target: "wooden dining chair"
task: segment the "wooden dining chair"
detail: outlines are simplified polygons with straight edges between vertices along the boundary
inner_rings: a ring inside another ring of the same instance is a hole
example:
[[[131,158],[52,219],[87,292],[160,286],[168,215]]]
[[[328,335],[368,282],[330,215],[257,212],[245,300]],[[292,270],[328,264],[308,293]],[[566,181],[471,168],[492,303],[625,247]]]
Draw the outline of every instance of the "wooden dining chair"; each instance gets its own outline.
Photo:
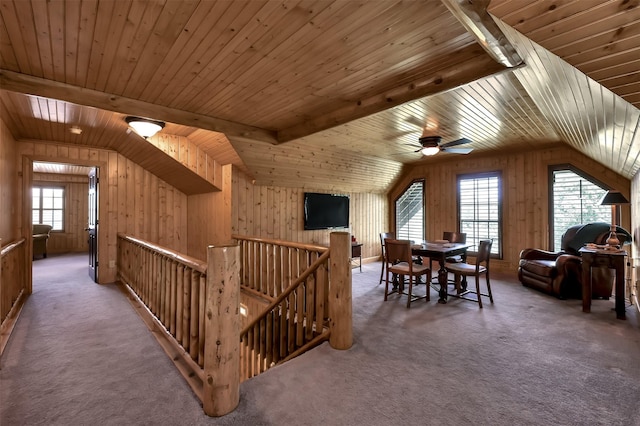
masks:
[[[430,285],[425,285],[427,293],[423,296],[415,296],[413,292],[414,278],[424,275],[426,275],[426,283],[430,281],[431,271],[428,266],[414,263],[411,248],[411,241],[407,240],[385,239],[386,259],[385,261],[387,265],[386,271],[384,300],[386,301],[389,294],[396,293],[408,295],[407,308],[410,308],[411,302],[424,298],[428,301],[430,300]],[[397,275],[399,282],[398,286],[389,291],[389,274]],[[406,275],[410,281],[406,293],[404,287],[404,278]]]
[[[475,264],[470,264],[465,262],[459,263],[446,263],[445,266],[448,272],[454,273],[454,280],[458,297],[464,299],[478,302],[479,308],[483,308],[482,303],[481,296],[487,296],[493,304],[493,299],[490,284],[490,275],[489,271],[490,255],[493,239],[480,240]],[[476,291],[465,289],[461,289],[461,277],[475,276]],[[486,278],[487,293],[481,293],[480,286],[480,277],[483,273]],[[464,296],[470,293],[475,293],[478,298],[468,298]]]
[[[466,243],[466,233],[447,231],[443,231],[443,240],[447,240],[451,243]],[[455,263],[460,263],[464,261],[461,255],[449,257],[445,260],[448,262]]]
[[[382,258],[382,262],[381,273],[379,283],[380,284],[382,283],[384,275],[387,265],[385,253],[385,239],[394,239],[396,235],[392,232],[387,232],[385,233],[380,233],[380,238]]]

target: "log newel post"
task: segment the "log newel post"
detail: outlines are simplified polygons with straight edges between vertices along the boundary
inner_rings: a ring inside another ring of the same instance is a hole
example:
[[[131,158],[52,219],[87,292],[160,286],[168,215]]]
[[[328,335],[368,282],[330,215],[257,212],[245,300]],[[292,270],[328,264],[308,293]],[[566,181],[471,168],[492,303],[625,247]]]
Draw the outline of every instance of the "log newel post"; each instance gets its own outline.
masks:
[[[330,270],[329,303],[330,327],[331,331],[329,341],[331,347],[335,349],[349,349],[352,345],[353,341],[352,322],[352,286],[351,251],[350,233],[346,232],[332,232],[330,235]]]
[[[240,333],[241,329],[240,310],[240,250],[238,245],[233,246],[209,246],[207,255],[208,263],[206,289],[205,322],[204,375],[203,409],[208,416],[222,416],[231,412],[239,405],[240,366]]]
[[[2,260],[0,256],[0,304],[3,299],[3,295],[2,278],[3,271],[2,270]],[[2,247],[2,240],[0,237],[0,251]],[[3,318],[0,317],[0,323],[2,322]],[[1,308],[0,310],[1,312]]]

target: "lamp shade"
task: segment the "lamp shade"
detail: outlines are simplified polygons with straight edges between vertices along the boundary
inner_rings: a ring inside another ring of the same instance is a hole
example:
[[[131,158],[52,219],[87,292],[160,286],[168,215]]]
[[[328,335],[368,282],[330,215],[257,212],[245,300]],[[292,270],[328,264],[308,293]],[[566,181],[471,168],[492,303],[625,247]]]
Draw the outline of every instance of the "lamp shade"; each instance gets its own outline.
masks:
[[[145,139],[150,137],[154,135],[161,130],[165,126],[164,122],[144,118],[128,116],[125,120],[133,130]]]
[[[600,201],[600,205],[614,205],[627,204],[630,202],[618,191],[610,190],[604,195]]]

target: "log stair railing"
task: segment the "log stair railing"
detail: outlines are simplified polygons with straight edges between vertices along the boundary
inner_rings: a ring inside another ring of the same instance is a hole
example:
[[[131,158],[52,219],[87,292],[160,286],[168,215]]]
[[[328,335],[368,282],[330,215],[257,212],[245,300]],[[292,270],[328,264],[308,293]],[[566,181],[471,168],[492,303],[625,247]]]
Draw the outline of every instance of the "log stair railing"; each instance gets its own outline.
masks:
[[[328,310],[330,249],[326,247],[233,235],[240,242],[242,265],[241,272],[243,290],[272,301],[269,305],[246,325],[241,333],[241,381],[255,376],[310,349],[328,339],[330,335]]]
[[[130,300],[169,356],[202,402],[205,413],[211,416],[221,416],[234,410],[239,402],[239,382],[302,353],[327,339],[334,349],[347,349],[352,345],[350,240],[348,232],[331,233],[331,248],[237,236],[238,244],[217,247],[208,246],[206,263],[136,238],[118,234],[118,277]],[[241,306],[258,306],[254,304],[239,303],[243,300],[259,298],[266,301],[267,309],[251,313],[251,317],[244,320],[248,324],[241,330]]]
[[[133,305],[157,339],[199,398],[203,400],[204,364],[204,343],[206,279],[207,264],[201,261],[134,237],[118,234],[118,278]]]
[[[1,263],[0,276],[0,357],[4,351],[9,338],[18,318],[27,296],[30,292],[27,281],[27,249],[26,240],[23,238],[15,242],[9,244],[1,249],[0,254]]]

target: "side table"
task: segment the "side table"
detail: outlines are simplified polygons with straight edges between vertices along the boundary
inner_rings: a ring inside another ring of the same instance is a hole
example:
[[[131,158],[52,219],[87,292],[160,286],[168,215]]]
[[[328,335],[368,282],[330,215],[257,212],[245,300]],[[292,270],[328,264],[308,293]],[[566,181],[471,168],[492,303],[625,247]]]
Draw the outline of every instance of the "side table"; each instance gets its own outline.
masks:
[[[358,258],[358,263],[356,264],[359,269],[361,273],[362,271],[362,244],[353,242],[351,244],[351,249],[352,253],[351,256],[352,260],[356,258]]]
[[[582,290],[583,312],[591,312],[592,288],[592,281],[591,268],[595,266],[602,266],[615,270],[616,279],[615,286],[615,308],[617,319],[626,319],[625,306],[625,295],[624,274],[625,258],[627,254],[625,250],[619,251],[595,250],[584,247],[579,250],[582,260]]]

